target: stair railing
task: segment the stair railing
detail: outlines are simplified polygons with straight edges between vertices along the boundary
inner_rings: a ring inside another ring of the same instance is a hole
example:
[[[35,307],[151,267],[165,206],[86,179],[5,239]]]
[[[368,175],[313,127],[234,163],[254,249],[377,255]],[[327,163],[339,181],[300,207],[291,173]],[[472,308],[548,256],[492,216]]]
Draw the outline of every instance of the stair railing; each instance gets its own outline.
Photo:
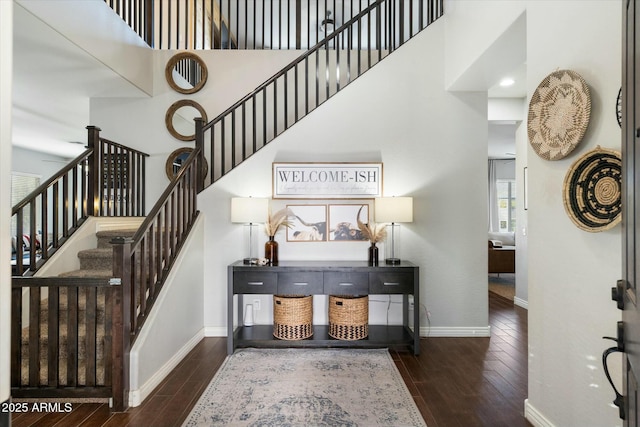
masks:
[[[393,0],[377,0],[258,87],[206,124],[202,120],[196,119],[196,146],[201,149],[206,160],[211,166],[204,182],[205,187],[216,181],[302,118],[318,107],[442,15],[442,0],[419,0],[417,7],[412,0],[406,8],[404,3]]]
[[[322,40],[326,34],[355,16],[371,5],[376,0],[351,0],[347,1],[327,0],[183,0],[171,1],[137,0],[104,0],[150,47],[157,49],[184,49],[188,50],[205,49],[308,49]],[[440,0],[431,1],[415,0],[390,0],[387,9],[390,14],[399,14],[402,8],[412,11],[427,20],[433,20],[442,13],[442,4]],[[421,26],[416,18],[415,26]]]
[[[11,395],[15,398],[114,398],[114,405],[122,405],[122,392],[116,393],[122,385],[122,367],[125,357],[123,353],[121,320],[123,287],[107,278],[69,278],[25,276],[12,278],[11,373]]]
[[[90,216],[143,216],[145,212],[144,189],[145,159],[149,155],[100,137],[100,129],[94,126],[88,126],[88,142],[86,150],[32,192],[12,209],[13,254],[12,267],[14,276],[33,275],[83,223]]]
[[[123,301],[122,326],[124,345],[123,355],[128,353],[145,321],[190,230],[198,214],[197,205],[197,194],[201,187],[201,158],[200,151],[196,149],[189,156],[176,176],[163,193],[133,237],[129,238],[116,238],[112,240],[114,251],[114,277],[121,278],[123,291]],[[123,376],[124,381],[128,381],[128,365]],[[123,391],[128,389],[128,384],[125,384]]]

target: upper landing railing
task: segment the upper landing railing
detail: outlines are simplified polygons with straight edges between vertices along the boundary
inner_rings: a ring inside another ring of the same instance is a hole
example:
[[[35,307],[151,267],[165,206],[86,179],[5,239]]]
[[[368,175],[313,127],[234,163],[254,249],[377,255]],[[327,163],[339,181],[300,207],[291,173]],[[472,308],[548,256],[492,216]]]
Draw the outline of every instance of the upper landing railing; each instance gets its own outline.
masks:
[[[108,5],[131,26],[150,47],[158,49],[310,49],[334,31],[374,4],[375,0],[155,0],[104,0]],[[443,0],[389,0],[380,12],[381,16],[390,15],[389,20],[395,20],[395,15],[415,16],[415,20],[406,21],[406,28],[396,27],[385,28],[380,38],[373,41],[380,44],[372,47],[388,50],[394,38],[401,33],[413,34],[416,28],[424,29],[425,23],[433,21],[443,14]],[[403,26],[402,21],[398,21],[398,25]],[[346,46],[343,39],[340,44]]]

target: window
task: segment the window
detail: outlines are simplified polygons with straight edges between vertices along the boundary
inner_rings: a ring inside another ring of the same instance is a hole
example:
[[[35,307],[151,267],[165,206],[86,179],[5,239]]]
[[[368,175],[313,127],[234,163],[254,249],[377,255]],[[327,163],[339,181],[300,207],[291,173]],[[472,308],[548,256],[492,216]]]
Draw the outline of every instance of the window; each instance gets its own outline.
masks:
[[[31,175],[12,173],[11,180],[11,204],[14,206],[21,201],[40,185],[40,177]],[[25,209],[23,216],[23,232],[28,233],[30,225],[31,217],[30,209]],[[14,215],[11,220],[11,233],[15,236],[17,229],[16,217]],[[39,207],[39,202],[36,208],[37,210]],[[37,228],[41,225],[37,224]]]
[[[496,182],[497,189],[498,209],[498,216],[499,232],[514,232],[516,227],[516,191],[515,180],[508,180],[498,179]]]

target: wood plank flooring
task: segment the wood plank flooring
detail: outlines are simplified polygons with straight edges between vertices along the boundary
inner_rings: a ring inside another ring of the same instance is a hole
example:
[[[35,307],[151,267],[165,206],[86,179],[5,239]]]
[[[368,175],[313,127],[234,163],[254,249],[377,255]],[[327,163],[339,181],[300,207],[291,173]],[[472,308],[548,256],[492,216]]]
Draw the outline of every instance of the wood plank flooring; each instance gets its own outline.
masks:
[[[524,400],[527,395],[527,312],[506,299],[489,293],[491,338],[422,338],[421,353],[418,357],[407,351],[391,351],[392,356],[429,427],[471,427],[476,426],[499,427],[531,426],[523,417]],[[32,412],[12,415],[12,427],[139,427],[163,427],[180,426],[226,357],[226,338],[206,338],[183,360],[140,406],[121,413],[110,413],[106,404],[92,403],[74,403],[72,413],[42,413]]]

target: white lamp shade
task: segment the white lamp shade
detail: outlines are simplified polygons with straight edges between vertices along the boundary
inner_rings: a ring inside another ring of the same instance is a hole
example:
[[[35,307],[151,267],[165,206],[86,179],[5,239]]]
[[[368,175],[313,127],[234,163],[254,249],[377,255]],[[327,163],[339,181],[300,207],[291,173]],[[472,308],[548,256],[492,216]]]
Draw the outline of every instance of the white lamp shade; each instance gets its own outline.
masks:
[[[268,209],[268,199],[264,198],[242,198],[238,197],[231,199],[231,221],[234,223],[262,223],[266,220]]]
[[[375,221],[379,223],[394,223],[413,222],[413,197],[384,197],[375,199]]]

